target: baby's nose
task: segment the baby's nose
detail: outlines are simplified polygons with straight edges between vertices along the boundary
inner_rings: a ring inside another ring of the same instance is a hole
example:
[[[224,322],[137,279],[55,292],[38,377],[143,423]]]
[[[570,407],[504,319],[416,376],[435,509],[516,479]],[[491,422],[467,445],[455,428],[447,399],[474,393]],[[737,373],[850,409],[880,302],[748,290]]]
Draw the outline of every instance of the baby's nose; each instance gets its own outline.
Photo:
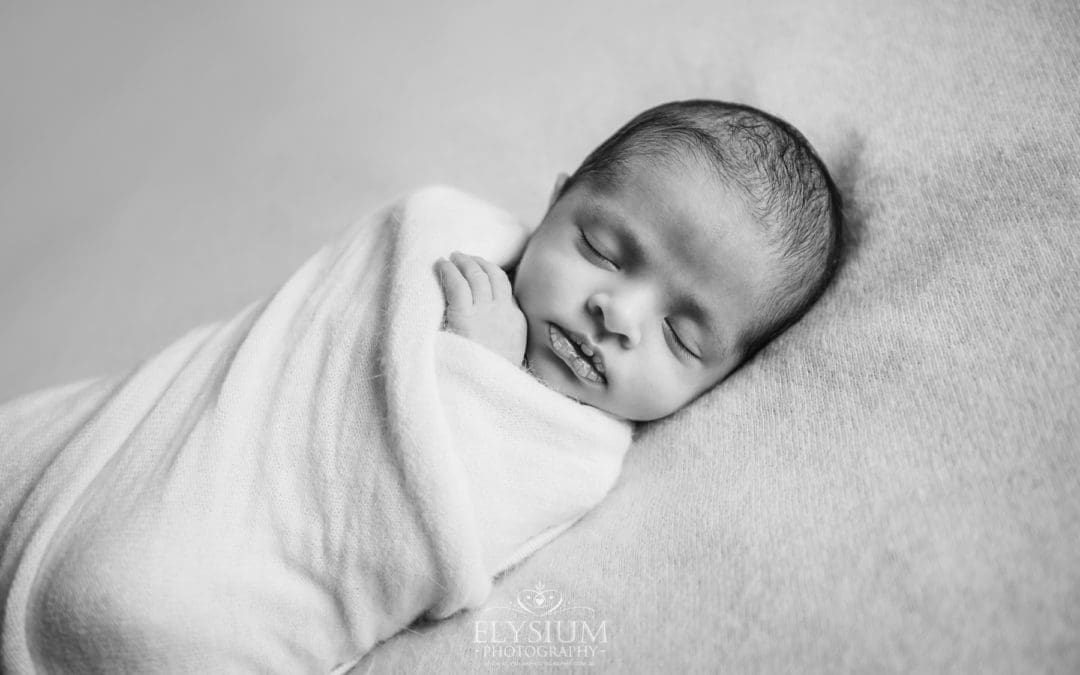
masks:
[[[587,308],[590,314],[596,318],[603,332],[616,336],[624,348],[632,348],[641,342],[641,313],[639,304],[627,295],[615,296],[604,292],[592,295],[587,302]]]

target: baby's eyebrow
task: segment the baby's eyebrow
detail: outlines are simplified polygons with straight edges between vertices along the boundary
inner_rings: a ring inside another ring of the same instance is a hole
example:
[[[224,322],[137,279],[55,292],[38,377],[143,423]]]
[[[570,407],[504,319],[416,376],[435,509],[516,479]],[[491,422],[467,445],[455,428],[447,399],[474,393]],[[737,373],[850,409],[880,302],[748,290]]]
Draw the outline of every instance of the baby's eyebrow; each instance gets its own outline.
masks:
[[[589,202],[584,207],[586,218],[592,222],[599,222],[609,227],[619,238],[624,249],[623,253],[633,264],[645,264],[648,259],[645,248],[638,237],[627,224],[621,215],[597,202]]]

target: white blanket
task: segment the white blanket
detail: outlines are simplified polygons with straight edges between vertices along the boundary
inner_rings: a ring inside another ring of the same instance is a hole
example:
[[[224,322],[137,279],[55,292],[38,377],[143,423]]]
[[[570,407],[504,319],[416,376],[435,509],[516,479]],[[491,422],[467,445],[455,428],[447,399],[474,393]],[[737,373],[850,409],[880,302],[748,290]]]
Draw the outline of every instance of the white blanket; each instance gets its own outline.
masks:
[[[524,371],[481,346],[440,330],[444,302],[431,265],[457,248],[508,265],[518,256],[528,231],[506,214],[460,192],[431,187],[358,223],[308,261],[272,298],[249,307],[230,320],[195,330],[127,374],[33,394],[0,407],[0,601],[4,673],[40,670],[325,672],[348,665],[377,643],[424,615],[438,618],[483,603],[497,574],[570,525],[601,499],[615,481],[631,437],[629,426],[551,391]]]

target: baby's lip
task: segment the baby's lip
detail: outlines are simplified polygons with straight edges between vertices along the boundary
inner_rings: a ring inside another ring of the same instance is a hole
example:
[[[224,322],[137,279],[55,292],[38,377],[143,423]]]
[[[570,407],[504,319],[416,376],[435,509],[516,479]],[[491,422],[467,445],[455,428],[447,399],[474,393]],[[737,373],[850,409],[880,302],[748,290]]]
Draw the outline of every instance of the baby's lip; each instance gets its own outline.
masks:
[[[580,347],[585,354],[591,358],[600,373],[605,373],[605,368],[604,359],[599,347],[587,335],[573,331],[566,331],[568,336]]]
[[[607,367],[604,361],[604,355],[596,344],[589,336],[556,324],[554,325],[575,344],[592,364],[596,371],[606,384],[607,382]]]

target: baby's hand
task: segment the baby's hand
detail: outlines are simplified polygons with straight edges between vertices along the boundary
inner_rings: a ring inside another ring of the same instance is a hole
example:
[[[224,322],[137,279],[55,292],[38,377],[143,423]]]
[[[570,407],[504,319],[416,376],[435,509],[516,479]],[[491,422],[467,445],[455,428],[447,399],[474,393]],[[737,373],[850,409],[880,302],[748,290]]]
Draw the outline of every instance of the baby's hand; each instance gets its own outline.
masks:
[[[505,272],[495,264],[480,257],[454,252],[449,259],[438,259],[436,269],[446,300],[445,325],[448,330],[477,342],[502,355],[518,366],[523,362],[526,343],[527,325],[525,317],[514,300],[510,282]]]

